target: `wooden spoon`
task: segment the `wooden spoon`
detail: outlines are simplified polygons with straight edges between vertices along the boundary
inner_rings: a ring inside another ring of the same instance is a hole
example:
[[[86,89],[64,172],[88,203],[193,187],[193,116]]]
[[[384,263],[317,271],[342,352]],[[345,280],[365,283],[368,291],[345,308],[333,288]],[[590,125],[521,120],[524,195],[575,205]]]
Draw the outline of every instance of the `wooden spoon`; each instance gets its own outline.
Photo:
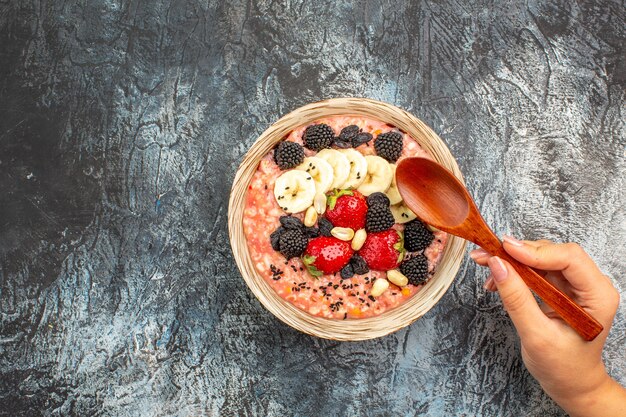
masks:
[[[406,205],[423,221],[441,230],[473,242],[488,252],[509,262],[524,280],[528,287],[536,293],[545,303],[549,305],[575,330],[587,341],[593,340],[603,329],[602,325],[561,291],[530,268],[513,259],[503,248],[502,243],[489,227],[480,214],[472,198],[462,183],[448,170],[434,161],[423,158],[406,158],[398,164],[396,172],[397,186]]]

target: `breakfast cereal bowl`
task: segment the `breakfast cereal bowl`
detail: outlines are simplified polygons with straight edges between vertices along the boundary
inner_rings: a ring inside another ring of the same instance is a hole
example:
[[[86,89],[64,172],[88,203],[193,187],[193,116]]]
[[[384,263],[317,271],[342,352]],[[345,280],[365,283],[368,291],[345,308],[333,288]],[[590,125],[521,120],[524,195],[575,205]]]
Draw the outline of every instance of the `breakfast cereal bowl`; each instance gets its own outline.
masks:
[[[429,127],[412,115],[387,103],[361,98],[335,98],[304,106],[282,117],[261,135],[246,154],[235,176],[229,202],[229,233],[235,261],[247,285],[263,305],[281,321],[302,332],[323,338],[346,341],[363,340],[384,336],[410,324],[430,310],[450,286],[460,266],[466,244],[464,240],[422,224],[402,201],[395,184],[395,163],[406,157],[418,156],[430,158],[443,165],[463,182],[461,172],[446,145]]]

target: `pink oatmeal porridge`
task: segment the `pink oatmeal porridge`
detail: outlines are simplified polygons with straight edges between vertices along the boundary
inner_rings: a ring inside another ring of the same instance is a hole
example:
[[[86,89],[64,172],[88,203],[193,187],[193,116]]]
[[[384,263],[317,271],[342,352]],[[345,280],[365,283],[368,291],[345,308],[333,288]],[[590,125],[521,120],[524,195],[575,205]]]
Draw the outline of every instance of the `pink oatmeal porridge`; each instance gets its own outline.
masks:
[[[440,259],[448,237],[446,233],[427,227],[417,220],[392,189],[395,185],[395,163],[407,157],[431,157],[413,138],[390,125],[373,119],[357,116],[335,116],[321,119],[292,131],[283,141],[297,144],[280,145],[262,158],[247,190],[243,221],[250,256],[258,272],[279,296],[298,308],[314,316],[335,319],[356,319],[377,316],[402,304],[415,295],[432,275]],[[382,253],[388,253],[388,266],[375,269],[381,259],[373,259],[371,254],[389,241]],[[367,163],[366,173],[353,170],[355,165],[363,164],[364,159]],[[346,175],[345,161],[337,152],[348,157],[349,169]],[[301,229],[291,231],[294,223],[301,225]],[[356,151],[366,158],[353,154],[352,149]]]

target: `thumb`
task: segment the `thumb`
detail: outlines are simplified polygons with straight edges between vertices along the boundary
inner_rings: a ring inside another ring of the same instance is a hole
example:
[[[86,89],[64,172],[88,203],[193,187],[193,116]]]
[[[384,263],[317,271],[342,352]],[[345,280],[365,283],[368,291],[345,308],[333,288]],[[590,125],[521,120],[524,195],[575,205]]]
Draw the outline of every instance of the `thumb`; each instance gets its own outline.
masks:
[[[522,340],[538,333],[547,331],[552,324],[549,319],[545,316],[539,307],[532,294],[522,279],[513,268],[510,264],[495,256],[488,259],[488,264],[498,291],[501,297],[504,307],[514,324]]]

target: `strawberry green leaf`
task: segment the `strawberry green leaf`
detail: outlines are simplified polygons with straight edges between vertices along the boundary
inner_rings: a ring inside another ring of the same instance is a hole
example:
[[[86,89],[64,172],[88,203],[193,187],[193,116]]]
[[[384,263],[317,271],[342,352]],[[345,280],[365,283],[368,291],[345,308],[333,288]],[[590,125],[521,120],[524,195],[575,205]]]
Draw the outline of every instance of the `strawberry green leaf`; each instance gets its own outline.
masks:
[[[315,267],[314,262],[316,258],[316,257],[309,255],[304,255],[301,259],[310,274],[315,277],[318,277],[324,274],[319,270]]]
[[[332,194],[327,197],[327,203],[329,206],[329,210],[333,210],[336,204],[338,198],[345,195],[354,195],[353,191],[350,189],[334,189],[332,193]]]
[[[399,252],[397,263],[399,263],[403,260],[405,252],[403,235],[401,232],[397,231],[397,232],[399,236],[399,241],[394,244],[393,248]]]
[[[404,247],[399,253],[397,260],[397,262],[398,264],[402,262],[403,258],[404,258],[405,252]]]
[[[313,276],[317,278],[323,275],[323,272],[317,269],[315,266],[311,265],[307,265],[307,269],[309,273]]]

